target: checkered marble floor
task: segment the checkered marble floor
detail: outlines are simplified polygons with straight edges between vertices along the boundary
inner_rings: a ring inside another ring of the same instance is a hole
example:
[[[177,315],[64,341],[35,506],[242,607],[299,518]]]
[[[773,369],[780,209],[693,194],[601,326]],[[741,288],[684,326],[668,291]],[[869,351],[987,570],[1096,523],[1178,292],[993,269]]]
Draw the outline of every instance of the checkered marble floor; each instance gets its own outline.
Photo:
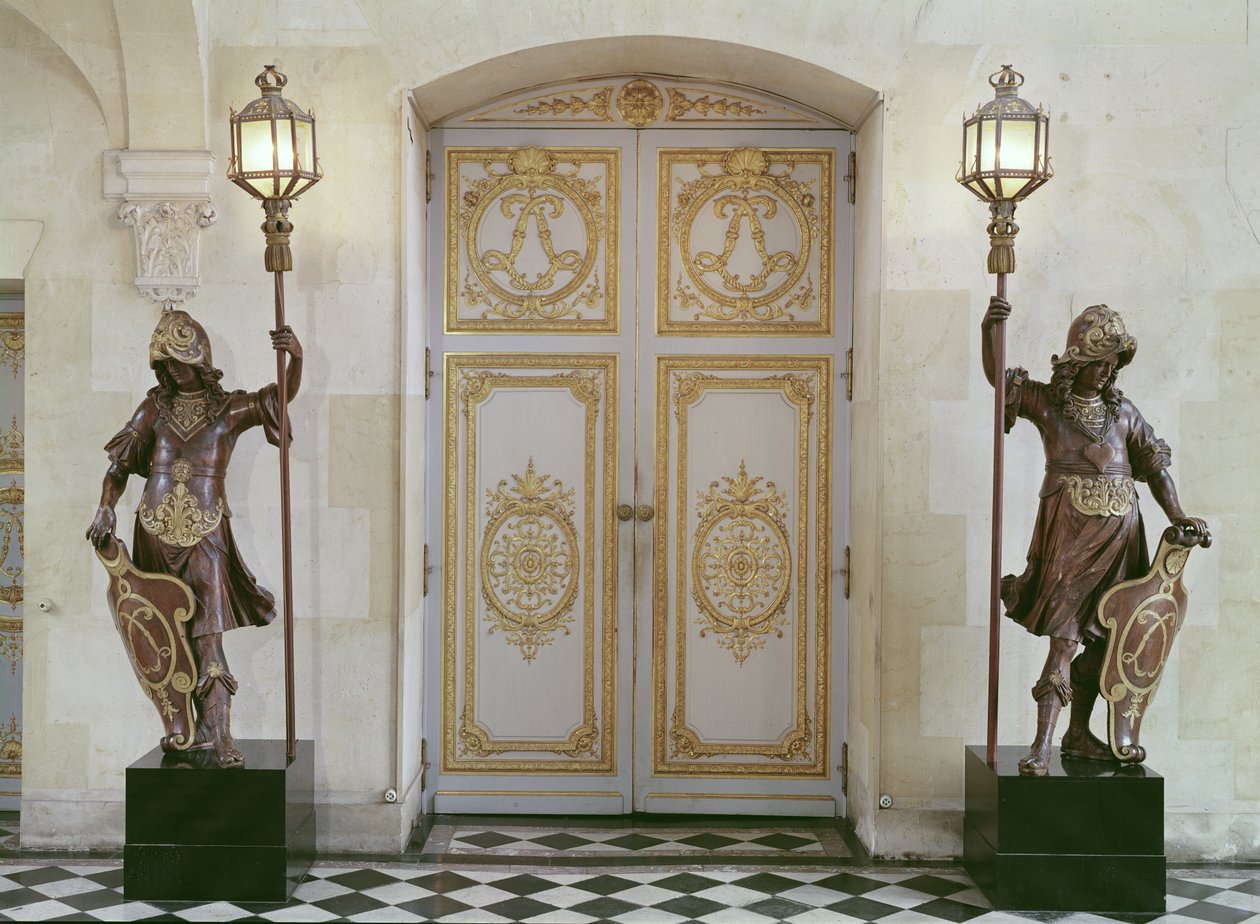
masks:
[[[709,924],[758,924],[781,921],[797,924],[849,924],[856,921],[909,924],[1026,922],[1030,920],[1096,924],[1113,920],[1099,915],[1020,915],[990,911],[985,899],[962,872],[869,871],[844,872],[792,869],[617,870],[615,874],[536,867],[454,868],[412,864],[363,867],[318,864],[287,906],[216,903],[123,902],[121,892],[123,873],[120,865],[14,865],[0,867],[0,919],[24,921],[113,921],[155,919],[182,921],[361,921],[583,924],[599,921],[646,924],[700,921]],[[1196,924],[1237,924],[1260,917],[1260,880],[1236,878],[1169,878],[1167,914],[1153,920]]]
[[[424,845],[427,853],[461,855],[539,857],[595,857],[637,855],[643,857],[658,855],[683,856],[785,856],[846,857],[853,855],[836,830],[827,828],[729,829],[698,831],[694,828],[669,829],[657,826],[638,828],[568,828],[558,832],[555,827],[543,828],[436,825]]]

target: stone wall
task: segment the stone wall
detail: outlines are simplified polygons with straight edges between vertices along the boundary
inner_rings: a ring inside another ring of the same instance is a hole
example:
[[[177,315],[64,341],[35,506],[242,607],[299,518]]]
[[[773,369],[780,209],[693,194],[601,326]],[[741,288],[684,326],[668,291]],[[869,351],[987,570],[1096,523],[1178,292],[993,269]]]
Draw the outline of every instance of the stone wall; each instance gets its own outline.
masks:
[[[1099,300],[1121,311],[1142,348],[1120,383],[1174,449],[1174,471],[1186,510],[1209,519],[1218,542],[1192,559],[1190,619],[1146,730],[1152,765],[1168,776],[1168,850],[1173,857],[1260,858],[1260,719],[1249,682],[1260,663],[1257,599],[1260,493],[1250,480],[1260,442],[1256,358],[1260,343],[1260,46],[1260,0],[1073,2],[753,2],[533,2],[510,10],[485,0],[448,4],[394,0],[217,0],[186,5],[143,0],[0,0],[0,256],[20,252],[43,222],[25,277],[28,318],[28,600],[51,599],[53,611],[27,618],[24,839],[36,846],[104,845],[121,840],[121,767],[155,740],[104,608],[101,574],[80,538],[97,500],[105,442],[151,383],[143,349],[158,309],[135,294],[131,237],[101,195],[101,151],[112,148],[206,149],[220,157],[210,191],[220,219],[202,233],[201,290],[189,307],[207,326],[230,385],[255,388],[270,378],[270,284],[261,265],[260,209],[222,177],[227,108],[253,98],[252,75],[272,61],[291,76],[290,95],[317,113],[326,179],[296,206],[289,312],[307,347],[307,376],[293,416],[300,734],[317,738],[325,847],[380,850],[399,844],[415,811],[420,674],[417,540],[423,477],[421,348],[424,313],[416,159],[422,120],[526,85],[605,71],[659,70],[756,85],[860,122],[853,486],[854,597],[850,612],[850,811],[864,840],[881,856],[948,856],[961,850],[962,747],[983,737],[991,396],[979,370],[977,326],[993,281],[983,271],[985,209],[955,184],[961,118],[990,94],[984,77],[1008,61],[1028,76],[1025,97],[1050,107],[1055,178],[1020,208],[1009,356],[1043,378],[1074,313]],[[239,446],[230,485],[242,549],[266,585],[279,584],[274,452],[252,435]],[[282,734],[279,630],[230,634],[228,654],[243,685],[238,724],[261,736]],[[1031,526],[1041,459],[1036,436],[1023,424],[1008,442],[1006,569],[1019,570]],[[1004,633],[1001,740],[1031,738],[1031,685],[1045,645],[1013,628]],[[1152,538],[1163,519],[1144,494]],[[413,88],[422,112],[409,112],[403,98]],[[875,809],[878,793],[893,795],[893,809]],[[406,797],[396,806],[382,800],[391,786]]]

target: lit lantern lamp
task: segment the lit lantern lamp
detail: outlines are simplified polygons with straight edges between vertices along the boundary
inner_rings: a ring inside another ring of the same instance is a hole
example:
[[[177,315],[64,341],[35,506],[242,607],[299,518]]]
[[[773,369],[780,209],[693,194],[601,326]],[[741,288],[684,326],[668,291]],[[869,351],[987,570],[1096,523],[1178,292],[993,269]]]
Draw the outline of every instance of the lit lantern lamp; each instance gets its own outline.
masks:
[[[323,177],[318,161],[314,117],[280,94],[288,79],[269,64],[254,81],[263,93],[240,112],[230,111],[231,152],[226,177],[262,202],[266,216],[261,228],[266,235],[265,268],[274,275],[276,329],[285,327],[283,274],[293,268],[289,238],[294,227],[287,217],[290,203]],[[285,684],[287,751],[290,761],[295,757],[296,741],[294,695],[294,667],[292,545],[290,506],[289,435],[286,353],[276,350],[278,392],[285,658]]]
[[[1013,218],[1016,205],[1053,176],[1048,150],[1048,114],[1040,107],[1035,108],[1016,94],[1025,79],[1008,64],[988,79],[996,98],[980,106],[972,116],[964,121],[962,162],[955,178],[990,207],[988,272],[997,276],[996,295],[1006,298],[1006,275],[1015,271],[1014,239],[1019,229]],[[986,757],[991,765],[996,761],[1001,607],[1000,593],[1005,395],[1005,322],[999,319],[994,332],[994,432],[987,735]]]

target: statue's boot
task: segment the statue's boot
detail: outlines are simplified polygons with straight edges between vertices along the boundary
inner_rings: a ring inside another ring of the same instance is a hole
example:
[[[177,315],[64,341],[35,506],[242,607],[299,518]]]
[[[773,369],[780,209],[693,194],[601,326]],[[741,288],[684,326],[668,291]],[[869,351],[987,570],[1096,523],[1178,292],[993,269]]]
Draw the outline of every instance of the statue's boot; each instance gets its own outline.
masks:
[[[1070,671],[1071,705],[1069,727],[1062,739],[1062,754],[1066,757],[1096,761],[1115,761],[1116,759],[1109,746],[1091,732],[1089,725],[1094,706],[1100,693],[1098,674],[1101,663],[1102,648],[1100,642],[1088,646],[1083,653],[1073,660]]]
[[[196,699],[199,712],[196,735],[197,742],[208,745],[217,765],[223,769],[244,766],[244,754],[236,747],[230,731],[230,704],[237,687],[236,679],[220,664],[214,661],[205,669],[196,690]]]
[[[1028,754],[1021,758],[1018,765],[1020,774],[1027,776],[1043,776],[1048,773],[1051,742],[1062,707],[1071,701],[1071,693],[1060,672],[1055,669],[1041,678],[1031,691],[1037,704],[1037,728],[1035,737]]]

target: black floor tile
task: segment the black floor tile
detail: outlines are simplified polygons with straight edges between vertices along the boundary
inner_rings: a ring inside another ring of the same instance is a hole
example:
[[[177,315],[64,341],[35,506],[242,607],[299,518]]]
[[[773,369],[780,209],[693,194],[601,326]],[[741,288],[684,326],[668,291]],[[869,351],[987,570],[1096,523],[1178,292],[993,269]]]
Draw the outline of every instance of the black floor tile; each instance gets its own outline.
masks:
[[[443,895],[435,895],[402,903],[396,906],[405,911],[418,915],[427,920],[432,920],[470,910],[471,906]]]
[[[683,895],[660,903],[651,907],[689,918],[699,918],[727,907],[718,902],[692,895]],[[654,886],[661,886],[658,881]]]
[[[1195,918],[1217,924],[1236,924],[1253,916],[1255,912],[1206,901],[1199,901],[1175,910],[1176,914]]]
[[[861,897],[852,897],[825,907],[829,910],[868,921],[874,921],[891,914],[896,913],[903,909]]]
[[[757,844],[777,850],[795,850],[805,846],[817,843],[814,839],[807,838],[791,834],[778,832],[753,839],[750,843]]]
[[[495,888],[506,891],[518,896],[525,896],[550,889],[555,887],[555,883],[539,876],[527,874],[523,874],[493,881],[490,885]]]
[[[79,911],[88,911],[121,904],[123,900],[123,895],[111,889],[102,889],[95,891],[57,897],[59,901]]]
[[[1166,882],[1166,890],[1167,894],[1194,899],[1201,899],[1214,894],[1223,890],[1224,886],[1210,886],[1190,881],[1168,878]]]
[[[384,907],[388,904],[359,892],[352,892],[309,903],[315,907],[321,908],[342,918],[346,918],[352,915],[374,910]]]
[[[521,838],[496,832],[480,832],[473,834],[461,834],[452,839],[454,843],[468,844],[485,849],[503,846],[507,844],[519,842]]]
[[[929,875],[925,874],[899,881],[897,885],[939,897],[943,897],[968,888],[965,884],[938,876]]]
[[[850,895],[861,895],[874,890],[885,887],[889,883],[845,872],[814,881],[812,885],[835,890]]]
[[[437,872],[427,874],[407,880],[410,884],[439,893],[447,893],[477,885],[477,881],[450,870],[442,870]]]
[[[640,883],[620,877],[609,875],[603,875],[572,883],[572,887],[606,896],[638,886]]]
[[[516,921],[520,921],[557,910],[553,906],[537,900],[525,897],[517,897],[486,906],[482,910]]]
[[[640,905],[607,896],[570,906],[568,910],[602,919],[611,918],[624,913],[638,909]]]
[[[959,924],[981,915],[988,913],[989,909],[972,905],[942,897],[938,897],[919,906],[915,906],[912,910],[919,913],[928,915]]]
[[[84,877],[102,886],[109,888],[121,888],[124,883],[124,875],[123,870],[120,866],[119,868],[92,873]]]
[[[76,878],[76,874],[59,866],[42,866],[18,872],[5,874],[7,879],[25,886],[31,886],[69,879]]]
[[[581,837],[565,832],[558,832],[529,839],[529,842],[541,845],[556,850],[568,850],[583,847],[589,847],[593,842],[587,838]]]
[[[739,839],[709,832],[678,839],[678,843],[702,849],[711,850],[740,843]]]
[[[691,873],[680,873],[655,881],[651,885],[664,889],[685,894],[689,894],[697,892],[723,884],[721,881]]]
[[[366,868],[342,873],[327,877],[327,881],[353,889],[361,891],[384,885],[393,884],[400,881],[395,877],[374,869]]]
[[[1231,890],[1241,892],[1252,895],[1260,895],[1260,879],[1253,878],[1231,888]]]
[[[48,896],[30,889],[22,888],[0,892],[0,910],[5,910],[30,904],[35,902],[47,900]]]
[[[607,844],[628,850],[642,850],[660,845],[667,842],[662,839],[647,835],[633,833],[605,841]]]
[[[780,921],[795,915],[814,910],[813,907],[781,897],[773,897],[757,901],[743,907],[749,910]]]
[[[771,873],[758,873],[750,876],[732,881],[732,885],[770,894],[775,894],[803,885],[800,880],[794,879]]]

